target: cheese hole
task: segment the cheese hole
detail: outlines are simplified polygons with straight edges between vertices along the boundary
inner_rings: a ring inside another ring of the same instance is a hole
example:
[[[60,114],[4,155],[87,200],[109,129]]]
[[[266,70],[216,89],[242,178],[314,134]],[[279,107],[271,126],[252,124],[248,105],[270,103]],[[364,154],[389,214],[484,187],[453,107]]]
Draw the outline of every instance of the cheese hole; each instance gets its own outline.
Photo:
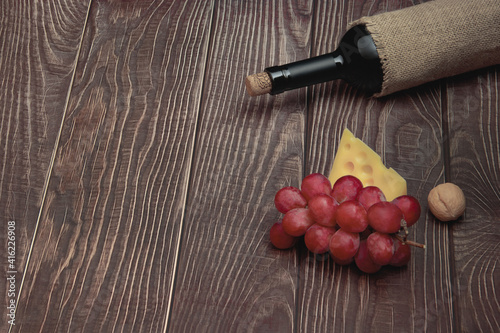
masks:
[[[369,175],[372,175],[373,171],[372,167],[369,165],[364,165],[362,168],[363,172],[364,172]]]
[[[351,149],[351,145],[349,143],[345,145],[345,149],[350,150]]]
[[[365,182],[367,187],[368,186],[372,186],[374,185],[374,181],[371,177],[369,180],[368,178]]]
[[[360,152],[359,157],[360,160],[365,160],[366,158],[367,157],[365,152]]]
[[[348,169],[346,170],[350,172],[354,171],[354,164],[351,162],[347,162],[345,165],[345,168]]]

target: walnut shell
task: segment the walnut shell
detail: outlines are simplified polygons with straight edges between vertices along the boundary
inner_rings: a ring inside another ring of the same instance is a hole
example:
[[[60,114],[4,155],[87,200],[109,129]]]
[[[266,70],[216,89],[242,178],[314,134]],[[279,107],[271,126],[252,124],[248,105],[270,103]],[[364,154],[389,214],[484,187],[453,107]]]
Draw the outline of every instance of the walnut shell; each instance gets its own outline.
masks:
[[[445,183],[437,186],[431,190],[428,196],[428,204],[431,211],[436,218],[442,221],[451,221],[455,220],[463,214],[465,210],[465,197],[463,191],[456,185],[452,183]]]

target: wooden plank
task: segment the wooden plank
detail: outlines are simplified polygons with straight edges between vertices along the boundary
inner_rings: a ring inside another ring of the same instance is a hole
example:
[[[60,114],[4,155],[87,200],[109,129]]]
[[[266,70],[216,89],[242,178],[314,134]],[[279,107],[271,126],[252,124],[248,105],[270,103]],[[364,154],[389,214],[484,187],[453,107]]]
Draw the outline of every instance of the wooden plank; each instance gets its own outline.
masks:
[[[445,300],[456,306],[456,317],[459,331],[468,332],[500,332],[500,296],[498,292],[500,273],[497,267],[500,262],[499,240],[500,236],[500,116],[499,76],[500,67],[496,66],[460,76],[448,81],[448,110],[446,119],[449,130],[447,138],[450,143],[450,171],[448,180],[461,187],[466,197],[466,214],[458,221],[449,225],[453,235],[454,273],[456,279],[453,298]]]
[[[171,320],[169,330],[173,332],[292,332],[296,329],[295,320],[297,277],[297,259],[295,251],[280,251],[273,248],[269,240],[269,228],[280,216],[274,207],[273,199],[277,190],[286,185],[298,185],[303,173],[306,99],[305,91],[291,92],[285,96],[249,98],[242,83],[246,75],[262,71],[264,67],[309,56],[312,2],[268,1],[218,1],[215,12],[210,55],[197,138],[192,183],[189,191]]]
[[[2,221],[0,225],[1,260],[4,270],[0,284],[0,288],[3,292],[0,325],[2,331],[8,330],[8,323],[14,316],[13,310],[5,308],[17,300],[29,254],[30,245],[36,229],[40,208],[43,203],[48,176],[51,171],[52,156],[66,107],[66,98],[69,93],[88,8],[89,1],[67,1],[37,2],[4,1],[0,3],[0,147],[0,209]],[[7,233],[10,225],[13,241],[11,251],[13,261],[7,266]],[[6,277],[13,277],[12,289],[7,292]],[[18,273],[6,273],[13,271]]]
[[[386,267],[376,274],[368,275],[361,273],[354,265],[341,267],[324,258],[315,258],[303,252],[299,290],[298,331],[345,332],[388,332],[392,331],[419,332],[425,331],[448,332],[453,330],[453,305],[442,301],[452,296],[452,278],[450,268],[449,230],[446,226],[435,224],[427,214],[426,197],[433,185],[443,180],[444,164],[442,157],[441,111],[442,101],[441,87],[438,82],[380,99],[372,99],[340,82],[335,82],[316,86],[311,89],[309,120],[306,173],[319,172],[327,175],[330,170],[340,137],[344,128],[349,129],[382,156],[385,163],[400,173],[408,181],[408,193],[418,198],[422,205],[423,214],[417,225],[412,228],[411,239],[427,245],[427,250],[413,249],[413,257],[408,267],[400,269]],[[410,1],[372,2],[355,2],[346,1],[329,4],[319,2],[316,6],[313,48],[314,55],[330,52],[335,49],[349,22],[362,16],[393,10],[412,5]],[[439,317],[432,314],[439,309]]]
[[[198,115],[213,5],[209,2],[159,1],[95,1],[92,5],[70,100],[39,229],[18,310],[19,321],[13,329],[20,332],[55,331],[95,332],[99,331],[156,332],[164,330],[170,306],[170,296],[175,270],[179,237],[193,152],[193,141]]]

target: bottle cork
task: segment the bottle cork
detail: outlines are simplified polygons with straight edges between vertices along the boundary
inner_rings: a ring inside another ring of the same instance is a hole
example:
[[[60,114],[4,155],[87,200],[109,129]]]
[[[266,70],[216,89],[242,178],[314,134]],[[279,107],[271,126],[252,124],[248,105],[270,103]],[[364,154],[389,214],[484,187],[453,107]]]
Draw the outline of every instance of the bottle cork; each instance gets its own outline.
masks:
[[[266,72],[260,72],[262,73],[253,74],[246,77],[245,83],[249,96],[257,96],[266,94],[270,93],[272,88],[272,84],[271,80],[269,76]]]

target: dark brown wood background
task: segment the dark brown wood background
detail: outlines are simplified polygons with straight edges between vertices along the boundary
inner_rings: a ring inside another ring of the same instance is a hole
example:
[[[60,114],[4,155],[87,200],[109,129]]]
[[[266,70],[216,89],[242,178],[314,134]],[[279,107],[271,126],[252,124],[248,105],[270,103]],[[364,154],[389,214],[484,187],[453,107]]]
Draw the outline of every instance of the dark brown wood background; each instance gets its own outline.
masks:
[[[0,331],[34,332],[500,332],[500,68],[492,67],[435,82],[376,100],[340,82],[332,82],[275,96],[247,97],[242,79],[266,67],[333,51],[349,22],[359,17],[416,5],[421,1],[400,0],[284,1],[249,0],[175,1],[101,1],[93,0],[23,1],[11,0],[0,3],[0,203],[3,277],[0,286],[4,292]],[[268,229],[280,216],[273,206],[274,192],[286,185],[298,186],[302,177],[313,172],[328,174],[343,129],[347,127],[381,155],[385,161],[407,179],[409,193],[420,199],[424,211],[410,238],[427,245],[426,250],[414,249],[412,260],[406,269],[385,268],[375,275],[364,275],[354,267],[338,267],[326,258],[314,258],[302,246],[286,252],[274,249],[269,242]],[[458,222],[446,224],[436,221],[427,209],[427,193],[444,180],[454,182],[465,191],[468,210]],[[7,221],[15,221],[16,249],[15,260],[17,308],[14,325],[8,325]]]

